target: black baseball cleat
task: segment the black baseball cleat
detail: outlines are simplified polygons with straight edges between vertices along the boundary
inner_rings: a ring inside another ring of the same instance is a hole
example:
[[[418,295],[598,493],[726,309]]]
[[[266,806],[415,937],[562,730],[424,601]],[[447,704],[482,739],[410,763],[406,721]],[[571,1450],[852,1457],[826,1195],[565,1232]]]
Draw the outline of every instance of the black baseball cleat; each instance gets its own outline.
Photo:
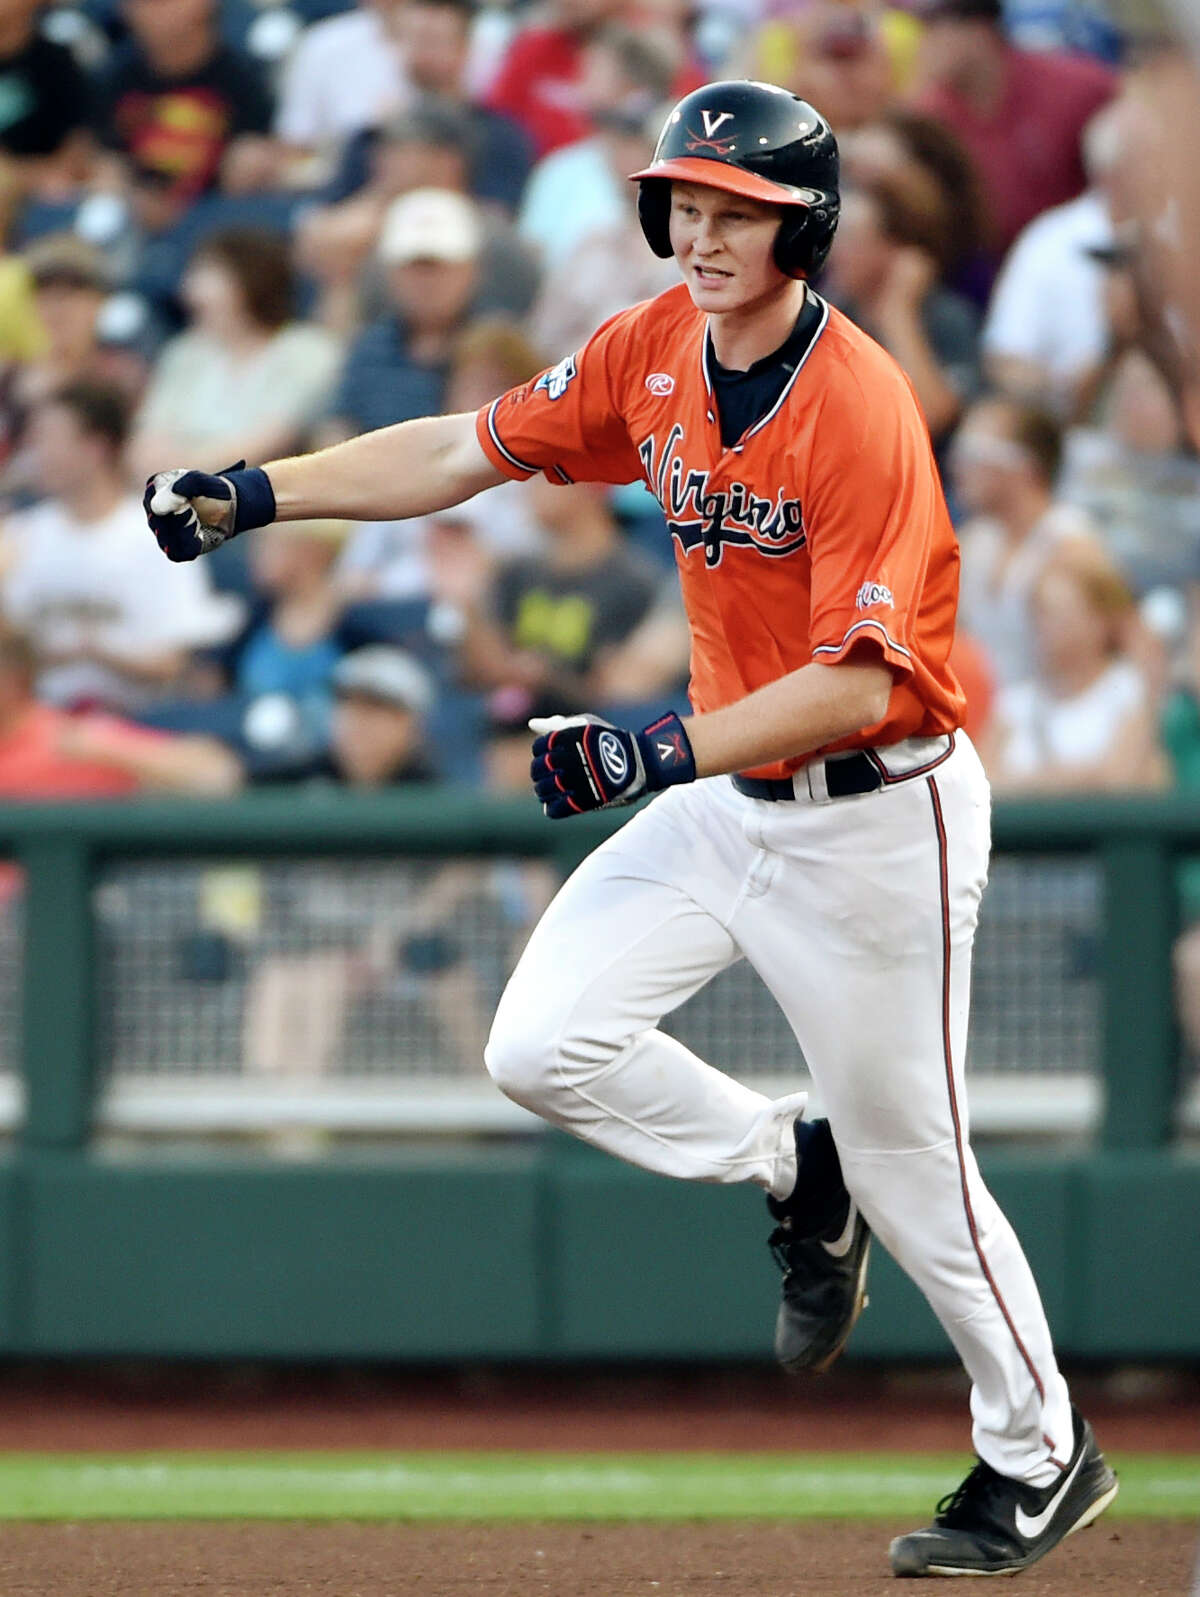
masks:
[[[1021,1571],[1043,1557],[1064,1538],[1092,1523],[1116,1498],[1119,1481],[1100,1452],[1089,1424],[1073,1409],[1075,1448],[1061,1479],[1041,1489],[1001,1475],[981,1460],[955,1491],[939,1502],[932,1526],[897,1538],[889,1546],[892,1572],[900,1577],[1006,1575]]]
[[[783,1274],[781,1302],[777,1317],[774,1348],[777,1361],[790,1373],[827,1370],[841,1352],[866,1302],[866,1283],[871,1233],[844,1185],[836,1151],[826,1120],[812,1121],[800,1161],[796,1192],[787,1200],[767,1199],[769,1210],[778,1223],[768,1243]]]

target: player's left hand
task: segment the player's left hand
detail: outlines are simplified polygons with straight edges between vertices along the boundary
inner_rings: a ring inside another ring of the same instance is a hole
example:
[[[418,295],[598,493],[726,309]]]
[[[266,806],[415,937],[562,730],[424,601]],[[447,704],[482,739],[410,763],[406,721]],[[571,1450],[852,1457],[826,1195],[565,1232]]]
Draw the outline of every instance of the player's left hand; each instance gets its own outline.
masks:
[[[620,728],[592,714],[531,720],[528,726],[537,735],[532,749],[531,778],[547,817],[558,819],[590,810],[632,803],[645,793],[696,779],[695,758],[680,718],[672,712],[639,732]]]

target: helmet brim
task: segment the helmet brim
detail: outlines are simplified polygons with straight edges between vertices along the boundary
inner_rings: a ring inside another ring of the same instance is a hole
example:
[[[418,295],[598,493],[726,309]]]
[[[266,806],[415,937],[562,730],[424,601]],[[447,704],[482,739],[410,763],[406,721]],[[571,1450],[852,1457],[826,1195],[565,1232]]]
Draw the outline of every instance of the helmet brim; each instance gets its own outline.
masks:
[[[676,157],[661,161],[630,175],[629,181],[658,180],[676,181],[711,187],[769,204],[813,206],[820,203],[824,197],[816,191],[776,183],[755,173],[716,158],[702,157]]]

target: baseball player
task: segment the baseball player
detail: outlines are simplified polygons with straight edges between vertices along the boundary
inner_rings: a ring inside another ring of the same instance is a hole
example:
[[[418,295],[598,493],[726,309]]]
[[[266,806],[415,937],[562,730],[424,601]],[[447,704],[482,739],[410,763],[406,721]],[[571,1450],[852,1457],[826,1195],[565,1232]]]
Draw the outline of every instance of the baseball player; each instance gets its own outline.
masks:
[[[808,103],[770,84],[725,81],[693,92],[668,117],[652,164],[638,174],[640,219],[651,249],[678,262],[683,284],[610,319],[578,353],[478,413],[417,420],[262,469],[160,472],[146,487],[148,519],[167,555],[185,560],[270,520],[332,516],[369,520],[430,514],[507,478],[647,483],[661,504],[673,540],[693,642],[690,710],[634,731],[586,715],[533,723],[533,787],[552,820],[659,794],[581,865],[537,926],[496,1012],[485,1061],[501,1089],[551,1122],[630,1162],[677,1178],[759,1184],[777,1224],[771,1242],[785,1271],[775,1350],[787,1368],[824,1367],[839,1353],[861,1309],[871,1231],[923,1290],[971,1375],[975,1466],[926,1527],[891,1544],[896,1575],[996,1574],[1025,1568],[1111,1503],[1118,1486],[1059,1374],[1037,1288],[1014,1234],[982,1181],[969,1145],[964,1073],[971,949],[990,845],[988,783],[960,724],[964,700],[946,661],[954,631],[959,557],[912,386],[887,354],[808,285],[828,252],[838,216],[837,148],[828,124]],[[788,1017],[828,1110],[828,1122],[804,1119],[804,1094],[771,1101],[716,1070],[658,1029],[660,1019],[740,957],[752,963]]]

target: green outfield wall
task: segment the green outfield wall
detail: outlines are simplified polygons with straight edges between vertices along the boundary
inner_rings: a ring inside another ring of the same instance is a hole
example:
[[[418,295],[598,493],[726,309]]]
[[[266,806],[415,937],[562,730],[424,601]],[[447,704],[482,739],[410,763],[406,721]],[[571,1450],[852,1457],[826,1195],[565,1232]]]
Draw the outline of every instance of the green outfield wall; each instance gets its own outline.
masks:
[[[226,805],[158,801],[82,807],[0,808],[0,852],[26,869],[21,1049],[26,1111],[0,1164],[0,1355],[432,1360],[767,1359],[778,1277],[766,1250],[763,1206],[757,1192],[664,1182],[605,1159],[559,1135],[397,1144],[395,1151],[290,1163],[251,1153],[100,1153],[91,1137],[98,1043],[93,880],[105,862],[132,858],[551,854],[566,866],[614,827],[609,816],[549,827],[532,805],[486,804],[452,791],[418,797],[256,794]],[[984,1151],[983,1168],[1029,1251],[1064,1355],[1112,1359],[1200,1359],[1200,1156],[1172,1136],[1180,1086],[1170,978],[1177,857],[1200,850],[1200,810],[1166,799],[1007,806],[996,812],[996,843],[1008,852],[1093,854],[1103,864],[1104,1118],[1095,1146],[1078,1151]],[[851,1355],[874,1358],[948,1357],[950,1347],[914,1289],[881,1257]]]

